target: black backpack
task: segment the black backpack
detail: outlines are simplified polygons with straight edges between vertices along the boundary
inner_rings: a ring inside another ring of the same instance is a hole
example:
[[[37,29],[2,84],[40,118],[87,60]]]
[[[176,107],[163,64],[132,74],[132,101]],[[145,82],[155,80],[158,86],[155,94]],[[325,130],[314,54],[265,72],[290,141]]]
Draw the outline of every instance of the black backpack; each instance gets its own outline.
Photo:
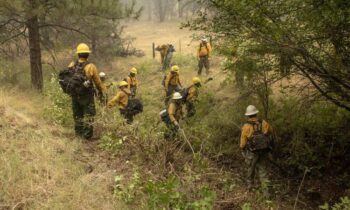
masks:
[[[127,108],[126,107],[127,112],[133,115],[136,115],[143,112],[143,105],[142,103],[139,99],[135,98],[129,98]]]
[[[252,125],[254,130],[253,135],[248,139],[247,146],[248,150],[252,152],[265,151],[272,149],[272,142],[270,136],[263,133],[262,130],[262,122],[260,121],[256,122],[247,122]]]
[[[74,66],[71,68],[65,69],[59,72],[58,76],[59,80],[59,83],[64,93],[65,93],[71,96],[78,96],[90,94],[93,94],[94,91],[93,84],[90,80],[88,80],[85,74],[84,67],[90,63],[86,62],[82,63],[76,62]],[[85,86],[84,83],[88,83]]]

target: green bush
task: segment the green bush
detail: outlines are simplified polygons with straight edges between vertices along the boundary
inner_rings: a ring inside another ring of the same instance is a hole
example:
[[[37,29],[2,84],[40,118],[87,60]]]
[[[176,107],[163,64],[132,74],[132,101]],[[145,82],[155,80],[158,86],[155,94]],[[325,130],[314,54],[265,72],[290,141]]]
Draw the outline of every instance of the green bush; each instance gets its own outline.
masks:
[[[276,152],[280,157],[284,159],[284,164],[303,172],[304,168],[310,168],[312,172],[321,172],[323,169],[331,167],[335,173],[341,165],[350,162],[350,156],[347,151],[350,149],[350,133],[346,132],[349,126],[350,113],[335,106],[327,102],[317,102],[309,104],[301,104],[297,98],[281,98],[279,101],[279,106],[272,107],[271,114],[271,122],[274,126],[278,139]]]
[[[47,104],[44,108],[44,110],[45,118],[54,123],[66,126],[70,126],[73,125],[73,121],[71,105],[71,101],[70,97],[66,94],[64,94],[58,83],[58,78],[56,74],[52,74],[50,81],[46,82],[44,93],[50,103]]]
[[[320,205],[320,209],[325,210],[346,210],[350,209],[350,199],[347,197],[342,197],[341,199],[340,197],[340,202],[337,203],[332,206],[331,206],[327,203],[321,206]]]
[[[109,132],[105,132],[101,138],[99,145],[100,147],[101,148],[108,151],[112,153],[116,153],[117,152],[121,149],[123,148],[124,138],[122,138],[118,137],[115,133]]]
[[[116,198],[130,204],[137,202],[148,209],[177,209],[181,210],[188,209],[203,210],[208,209],[208,210],[213,208],[215,197],[215,193],[205,186],[197,189],[191,189],[192,193],[186,191],[187,188],[180,182],[179,178],[171,175],[165,180],[150,180],[142,181],[138,172],[135,171],[128,183],[122,184],[123,178],[118,175],[115,180],[114,194]]]

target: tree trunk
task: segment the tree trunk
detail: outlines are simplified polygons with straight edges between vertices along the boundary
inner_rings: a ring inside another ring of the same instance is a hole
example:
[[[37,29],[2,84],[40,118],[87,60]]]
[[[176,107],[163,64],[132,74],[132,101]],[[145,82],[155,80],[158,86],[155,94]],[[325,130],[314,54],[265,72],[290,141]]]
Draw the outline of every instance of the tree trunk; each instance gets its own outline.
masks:
[[[148,21],[152,21],[152,17],[153,9],[152,0],[149,0],[148,5],[147,3],[148,11]]]
[[[158,5],[159,18],[160,22],[164,22],[166,14],[166,1],[168,0],[158,0],[158,4],[157,7]]]
[[[31,81],[32,87],[40,91],[42,91],[43,87],[43,82],[42,65],[41,58],[40,37],[38,20],[38,16],[34,14],[30,14],[27,20],[28,33],[29,37],[30,60],[31,72]],[[29,0],[31,8],[36,8],[36,5],[35,0]]]
[[[178,2],[178,6],[179,18],[183,18],[184,11],[184,7],[183,4],[184,4],[183,0],[179,0]]]
[[[46,49],[51,49],[55,46],[53,46],[53,42],[50,39],[50,29],[47,27],[42,27],[44,28],[40,28],[40,37],[42,38],[41,43],[43,48]],[[39,20],[40,25],[45,24],[46,22],[46,17],[47,16],[43,15],[42,16]]]

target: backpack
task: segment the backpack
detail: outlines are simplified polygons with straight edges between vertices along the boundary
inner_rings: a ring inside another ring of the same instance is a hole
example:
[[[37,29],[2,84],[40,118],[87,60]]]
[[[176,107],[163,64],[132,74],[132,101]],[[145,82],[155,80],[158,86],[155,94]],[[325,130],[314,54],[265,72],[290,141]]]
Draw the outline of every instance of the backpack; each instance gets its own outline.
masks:
[[[269,136],[269,135],[264,134],[262,131],[262,122],[260,121],[256,122],[247,122],[252,125],[254,130],[253,135],[248,139],[247,146],[248,150],[252,152],[264,151],[272,149],[272,142]]]
[[[91,81],[87,79],[84,69],[87,64],[89,64],[89,62],[80,63],[76,62],[74,66],[71,68],[65,69],[59,72],[58,76],[59,80],[59,83],[63,92],[71,96],[79,96],[84,95],[93,94],[94,90],[93,85]],[[87,87],[86,85],[85,87],[84,83],[88,83]]]
[[[127,107],[126,108],[127,112],[131,114],[132,115],[136,115],[143,112],[143,106],[142,102],[138,99],[134,98],[129,98]]]

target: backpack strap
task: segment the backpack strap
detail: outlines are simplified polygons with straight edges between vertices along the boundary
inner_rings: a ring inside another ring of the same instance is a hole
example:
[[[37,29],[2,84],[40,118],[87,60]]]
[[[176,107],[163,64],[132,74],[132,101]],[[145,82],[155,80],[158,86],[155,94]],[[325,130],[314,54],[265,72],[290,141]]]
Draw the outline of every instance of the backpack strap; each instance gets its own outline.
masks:
[[[79,69],[84,70],[87,65],[91,63],[88,61],[84,61],[86,62],[81,63],[77,60],[74,65],[74,71],[76,71],[80,68],[77,67],[82,67]]]
[[[209,54],[209,52],[208,43],[205,44],[205,45],[202,43],[200,43],[200,48],[203,46],[205,46]]]
[[[259,120],[254,122],[252,121],[248,121],[247,123],[251,125],[252,125],[254,132],[262,132],[262,122],[263,121]]]

